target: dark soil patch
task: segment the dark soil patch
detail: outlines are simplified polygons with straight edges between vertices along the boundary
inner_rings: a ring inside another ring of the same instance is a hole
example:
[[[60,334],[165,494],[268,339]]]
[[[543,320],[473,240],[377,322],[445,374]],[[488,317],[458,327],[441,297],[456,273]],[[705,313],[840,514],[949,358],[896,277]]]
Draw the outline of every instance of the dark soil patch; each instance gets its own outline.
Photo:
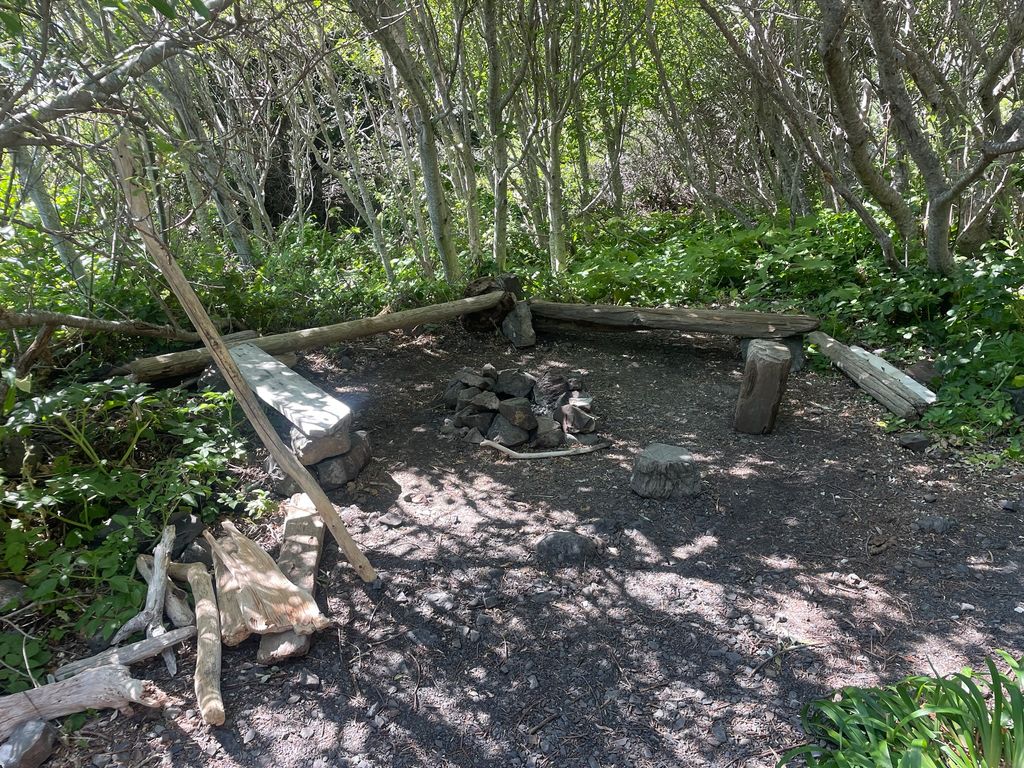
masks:
[[[256,639],[226,653],[224,679],[228,724],[211,730],[194,711],[188,651],[173,682],[157,664],[138,669],[176,697],[175,706],[152,720],[116,716],[90,725],[83,744],[63,754],[67,764],[117,750],[111,765],[238,766],[769,766],[800,738],[798,705],[835,687],[892,681],[911,672],[950,672],[999,648],[1021,653],[1021,515],[1001,510],[998,499],[1018,497],[1024,477],[1009,470],[987,473],[955,460],[908,453],[874,426],[883,413],[843,377],[806,371],[792,376],[775,435],[739,436],[730,427],[741,371],[735,342],[659,334],[560,336],[525,352],[449,327],[428,335],[379,337],[354,348],[355,371],[341,372],[327,356],[306,358],[306,375],[346,399],[373,440],[375,458],[351,490],[334,495],[340,505],[358,504],[345,520],[383,577],[378,587],[362,585],[329,544],[318,585],[321,606],[342,625],[318,636],[310,656],[270,670],[254,665]],[[521,463],[437,433],[447,413],[437,398],[457,368],[487,363],[537,372],[581,373],[594,400],[601,435],[615,442],[607,451],[565,459]],[[654,441],[687,446],[701,463],[705,491],[689,502],[643,500],[627,489],[632,456]],[[532,545],[551,530],[577,530],[597,538],[601,549],[591,562],[555,569],[539,564]],[[273,549],[280,534],[280,520],[249,523],[243,529]],[[954,523],[945,533],[921,532],[911,525],[927,515]],[[378,522],[389,511],[405,520],[397,529]]]

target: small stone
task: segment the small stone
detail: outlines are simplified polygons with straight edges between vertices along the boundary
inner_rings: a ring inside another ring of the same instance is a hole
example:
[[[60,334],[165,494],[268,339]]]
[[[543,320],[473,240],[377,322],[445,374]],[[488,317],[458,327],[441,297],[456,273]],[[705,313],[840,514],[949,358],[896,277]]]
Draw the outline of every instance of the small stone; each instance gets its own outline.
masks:
[[[443,611],[451,611],[455,605],[454,597],[450,593],[443,590],[432,590],[424,594],[424,600],[433,607]]]
[[[57,731],[50,723],[40,720],[32,720],[19,724],[0,748],[0,768],[37,768],[52,755],[57,737]]]
[[[264,462],[263,467],[267,474],[271,489],[276,495],[289,497],[297,493],[302,493],[301,489],[295,481],[286,473],[279,466],[273,458],[268,456]]]
[[[492,380],[479,375],[467,368],[463,368],[457,373],[456,378],[470,388],[475,388],[480,391],[492,388]]]
[[[472,629],[468,632],[467,636],[470,642],[475,642],[479,641],[481,637],[481,633],[476,629]]]
[[[450,435],[454,433],[456,428],[454,423],[452,419],[446,418],[439,431],[443,435]]]
[[[112,756],[104,753],[100,753],[92,756],[90,763],[97,768],[104,768],[112,761]]]
[[[465,442],[478,445],[485,439],[484,435],[480,431],[480,430],[474,427],[463,438]]]
[[[699,495],[700,490],[700,472],[690,453],[681,447],[652,442],[636,459],[630,481],[630,488],[643,498],[665,499]]]
[[[325,459],[347,453],[352,447],[351,435],[347,426],[329,435],[312,439],[294,427],[290,428],[290,437],[292,450],[304,466],[316,464]]]
[[[913,452],[922,453],[931,445],[931,439],[926,433],[918,431],[902,433],[899,437],[899,444],[904,448]]]
[[[342,487],[355,479],[370,460],[372,451],[370,441],[367,432],[360,430],[351,434],[352,447],[347,453],[327,459],[316,466],[316,470],[321,486],[326,490],[331,490]]]
[[[934,503],[938,501],[938,495],[931,493],[927,493],[922,496],[924,503]]]
[[[311,689],[320,688],[321,682],[319,676],[306,669],[302,669],[298,672],[296,684],[303,687]]]
[[[535,544],[535,550],[540,560],[554,563],[579,562],[592,558],[596,555],[597,549],[595,544],[590,538],[571,531],[554,531],[543,535]]]
[[[498,396],[494,392],[486,391],[478,394],[469,401],[469,405],[488,411],[498,411],[500,402]]]
[[[528,686],[530,690],[536,690],[539,686],[539,682],[536,675],[530,674],[527,679]]]
[[[203,539],[197,539],[187,546],[181,554],[179,560],[184,563],[200,563],[209,567],[213,566],[212,554],[210,549],[210,545]]]
[[[555,449],[560,447],[565,441],[565,434],[559,424],[553,419],[547,416],[536,416],[537,425],[534,438],[530,444],[532,448],[545,449]]]
[[[448,383],[442,396],[442,400],[445,406],[450,410],[456,410],[458,407],[458,399],[461,392],[467,388],[467,385],[459,379],[454,379]]]
[[[536,342],[536,335],[532,323],[532,315],[529,305],[526,301],[517,301],[513,308],[502,321],[501,327],[503,335],[517,348],[522,348],[533,346]]]
[[[1021,511],[1022,501],[1015,501],[1004,499],[999,501],[1000,508],[1005,511],[1014,512]]]
[[[497,407],[498,411],[507,421],[516,426],[527,431],[535,429],[538,425],[538,419],[532,410],[530,401],[523,397],[506,399],[500,402]]]
[[[294,705],[300,701],[300,696],[296,694],[293,694],[288,697],[287,702],[290,705]]]
[[[529,433],[525,430],[511,423],[503,415],[499,415],[494,418],[490,427],[487,432],[487,438],[492,441],[508,447],[515,447],[526,443],[529,439]]]
[[[402,526],[405,522],[403,518],[395,512],[388,512],[378,518],[378,521],[385,526],[393,528]]]
[[[531,375],[518,369],[502,369],[498,374],[495,387],[495,391],[500,395],[506,395],[512,397],[529,397],[537,380]]]
[[[484,390],[477,387],[468,387],[460,391],[456,399],[456,403],[455,410],[460,411],[470,406],[472,400]]]
[[[596,430],[597,421],[595,417],[579,408],[569,404],[562,406],[554,415],[556,418],[561,420],[563,431],[571,434],[586,433],[590,433]]]
[[[256,735],[256,730],[250,727],[242,734],[241,739],[244,746],[250,743],[255,739]]]
[[[470,405],[460,411],[455,415],[454,422],[456,426],[479,430],[482,433],[486,433],[490,428],[495,419],[495,414],[491,412],[481,411],[474,406]]]
[[[590,413],[593,402],[593,397],[586,393],[576,391],[571,393],[568,404]]]
[[[25,595],[28,590],[26,586],[15,580],[11,579],[2,579],[0,582],[0,611],[7,611],[16,609],[22,604]]]
[[[480,373],[482,377],[488,378],[496,380],[498,373],[496,367],[492,364],[489,363],[482,366]]]
[[[976,607],[972,604],[964,602],[960,604],[959,609],[961,613],[968,612],[976,611]]]
[[[304,739],[308,739],[313,736],[314,730],[312,727],[307,726],[307,727],[302,728],[299,732],[300,737]]]

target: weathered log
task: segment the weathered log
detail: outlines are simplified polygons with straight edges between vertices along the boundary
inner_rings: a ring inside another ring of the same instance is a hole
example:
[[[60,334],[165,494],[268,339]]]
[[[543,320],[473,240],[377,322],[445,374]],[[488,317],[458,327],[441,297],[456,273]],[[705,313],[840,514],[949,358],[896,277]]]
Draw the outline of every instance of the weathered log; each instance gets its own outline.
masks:
[[[737,402],[734,417],[734,430],[749,434],[767,434],[773,430],[780,405],[785,391],[791,364],[791,354],[788,348],[781,343],[762,339],[751,341],[748,348],[743,380]]]
[[[347,405],[310,382],[257,347],[248,343],[233,347],[230,352],[247,384],[260,399],[280,413],[303,434],[309,438],[324,438],[339,432],[347,433],[352,421],[352,411]]]
[[[320,560],[324,535],[324,526],[308,496],[304,494],[297,494],[281,503],[285,516],[283,540],[277,562],[281,571],[292,583],[313,595],[315,594],[315,580]],[[257,661],[262,664],[272,664],[287,658],[306,654],[311,646],[312,635],[300,635],[291,630],[280,633],[263,635],[257,654]]]
[[[321,613],[311,594],[289,581],[269,555],[262,548],[240,533],[230,521],[223,521],[222,526],[235,546],[235,551],[231,552],[207,533],[206,538],[221,561],[230,571],[238,587],[237,598],[243,621],[250,632],[258,634],[273,633],[291,629],[300,635],[310,634],[331,624]],[[231,644],[225,636],[225,644]]]
[[[121,647],[112,648],[90,657],[73,661],[63,665],[55,670],[54,675],[55,679],[62,680],[72,677],[90,669],[112,665],[130,665],[153,657],[160,654],[165,650],[183,642],[197,633],[194,626],[186,626]]]
[[[166,572],[176,528],[172,525],[164,528],[159,542],[154,550],[154,577],[150,582],[145,605],[142,611],[124,624],[115,634],[111,641],[111,646],[115,646],[135,632],[146,629],[148,635],[152,637],[152,630],[158,626],[162,626],[162,618],[164,609],[166,584]]]
[[[868,362],[863,356],[853,352],[850,348],[821,332],[814,332],[808,335],[808,340],[817,345],[822,352],[862,389],[893,413],[902,418],[914,418],[918,413],[916,402],[921,403],[921,398],[912,392],[899,381]]]
[[[0,698],[0,741],[6,740],[20,723],[35,719],[47,720],[91,709],[117,708],[122,710],[134,702],[149,707],[159,707],[167,698],[152,682],[132,679],[126,666],[109,665],[90,670],[71,678]]]
[[[779,314],[734,310],[710,310],[679,308],[638,308],[609,305],[566,304],[532,299],[529,304],[535,328],[543,329],[571,327],[623,330],[660,329],[735,336],[749,338],[779,338],[807,333],[819,327],[819,320],[813,316]]]
[[[0,329],[24,328],[48,325],[71,327],[94,332],[106,332],[190,342],[196,342],[200,340],[198,333],[179,330],[170,326],[161,326],[139,321],[119,321],[105,320],[42,310],[22,311],[13,311],[0,307]]]
[[[171,582],[169,578],[165,588],[164,611],[175,627],[192,626],[195,622],[195,616],[188,603],[184,592]],[[152,582],[153,566],[153,556],[140,554],[136,559],[136,568],[148,585]]]
[[[218,546],[214,546],[212,536],[207,532],[203,535],[209,543],[213,562],[219,618],[220,635],[224,645],[237,646],[252,634],[243,614],[239,599],[240,585],[222,555],[225,550],[233,552],[237,549],[234,540],[230,538],[222,539]]]
[[[892,379],[901,386],[916,409],[921,413],[937,400],[937,395],[929,389],[908,375],[893,366],[882,358],[854,345],[849,348],[852,353],[864,360],[867,364],[876,369],[882,374]]]
[[[204,566],[198,563],[186,564],[171,563],[167,571],[172,578],[187,580],[192,591],[196,609],[197,648],[194,687],[198,703],[204,722],[211,725],[222,725],[225,721],[225,712],[221,689],[221,669],[222,661],[219,611],[210,574]]]
[[[480,443],[480,447],[491,447],[514,459],[521,460],[527,460],[557,458],[585,454],[604,449],[613,445],[609,440],[573,449],[535,452],[527,453],[519,452],[490,440],[484,440]]]
[[[115,143],[112,157],[132,218],[132,223],[141,236],[147,251],[167,281],[193,325],[197,328],[207,349],[204,360],[213,358],[253,428],[275,461],[310,497],[346,557],[363,580],[369,582],[376,580],[376,572],[349,533],[335,511],[332,503],[316,480],[282,441],[239,371],[230,352],[165,242],[157,233],[145,192],[135,181],[140,171],[125,136],[121,135]],[[334,332],[305,331],[290,335],[291,339],[285,343],[296,345],[294,340],[316,338],[315,346],[336,335],[336,326]]]
[[[273,335],[258,337],[249,342],[272,355],[311,349],[393,330],[412,327],[420,324],[445,322],[466,314],[493,308],[501,303],[504,293],[491,293],[480,296],[320,327]],[[165,354],[138,360],[123,366],[136,380],[143,382],[184,375],[201,370],[213,359],[207,348]]]
[[[700,493],[701,478],[699,470],[690,453],[682,447],[658,443],[652,443],[636,457],[630,480],[630,488],[642,497],[659,499],[682,498],[695,496]]]

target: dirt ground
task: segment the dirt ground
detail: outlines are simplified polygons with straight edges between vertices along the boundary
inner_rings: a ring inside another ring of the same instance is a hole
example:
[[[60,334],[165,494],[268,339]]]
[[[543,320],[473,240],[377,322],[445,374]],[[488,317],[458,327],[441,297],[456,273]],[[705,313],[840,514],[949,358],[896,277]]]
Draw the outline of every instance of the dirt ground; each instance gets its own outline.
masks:
[[[318,582],[318,601],[339,626],[319,634],[309,656],[271,669],[255,665],[256,639],[224,653],[224,684],[228,723],[217,729],[201,724],[191,690],[192,651],[182,651],[180,677],[171,681],[158,663],[134,668],[169,692],[174,704],[162,712],[104,716],[89,723],[57,763],[102,766],[519,766],[772,766],[785,749],[800,742],[799,706],[837,687],[893,681],[909,673],[950,672],[997,649],[1024,651],[1021,514],[1001,509],[1000,500],[1020,498],[1024,481],[1019,467],[984,472],[952,456],[924,456],[906,451],[874,425],[884,412],[837,372],[793,374],[775,434],[756,438],[734,433],[730,423],[742,369],[735,340],[667,334],[559,334],[526,351],[449,326],[417,335],[379,336],[351,349],[352,371],[336,367],[339,352],[305,358],[299,369],[350,404],[374,445],[374,459],[351,490],[333,494],[351,530],[381,574],[378,585],[362,585],[329,540]],[[482,364],[582,375],[610,449],[567,459],[520,462],[438,433],[446,413],[438,397],[457,368]],[[704,491],[691,501],[661,502],[639,498],[627,487],[633,457],[652,441],[688,446],[702,467]],[[533,547],[539,536],[553,530],[579,530],[600,540],[600,554],[583,564],[552,569],[539,563]],[[242,527],[276,553],[282,522],[272,517]],[[942,518],[944,533],[920,532],[913,524],[923,517]],[[405,521],[397,528],[378,522],[389,511]]]

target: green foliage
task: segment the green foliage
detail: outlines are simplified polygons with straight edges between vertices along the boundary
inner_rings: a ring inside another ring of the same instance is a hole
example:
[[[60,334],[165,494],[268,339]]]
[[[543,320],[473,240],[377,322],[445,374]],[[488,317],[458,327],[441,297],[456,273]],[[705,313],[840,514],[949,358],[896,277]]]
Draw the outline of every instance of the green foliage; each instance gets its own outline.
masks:
[[[533,291],[566,301],[605,302],[641,305],[733,305],[762,310],[803,312],[820,316],[825,330],[845,341],[883,350],[894,363],[932,357],[943,378],[935,405],[925,414],[923,425],[938,431],[954,444],[977,444],[997,436],[1006,439],[1000,449],[1004,456],[1022,457],[1022,418],[1014,413],[1006,388],[1024,371],[1024,259],[1014,241],[992,242],[972,264],[972,270],[956,279],[937,275],[916,264],[895,274],[882,263],[874,240],[854,215],[820,212],[791,228],[768,221],[750,230],[730,221],[715,225],[704,220],[661,214],[632,219],[615,218],[582,222],[575,231],[575,258],[564,274],[552,277],[537,264],[524,271]],[[895,428],[903,425],[893,420],[885,425]]]
[[[233,420],[230,395],[210,393],[191,398],[176,389],[159,392],[121,378],[99,383],[76,384],[20,402],[4,427],[26,441],[34,457],[24,463],[26,475],[5,485],[2,498],[0,574],[22,580],[29,588],[28,598],[42,606],[50,619],[47,640],[56,643],[70,628],[87,637],[106,636],[139,607],[145,586],[131,577],[136,552],[151,548],[162,527],[175,512],[195,510],[210,519],[221,509],[242,506],[241,489],[232,489],[227,471],[231,462],[244,458],[244,443]],[[22,636],[10,633],[0,636],[0,655],[8,666],[0,668],[0,685],[10,690],[28,686],[24,660],[13,666],[7,659],[13,653],[22,654]],[[45,649],[28,646],[30,668],[46,663]]]
[[[777,765],[782,766],[803,764],[811,768],[1001,768],[1021,768],[1024,764],[1024,680],[1021,676],[1021,662],[1004,652],[999,652],[1009,671],[1002,672],[991,658],[986,661],[987,675],[967,668],[947,677],[912,676],[884,688],[844,688],[835,699],[822,699],[805,706],[801,714],[804,731],[814,742],[789,751]]]

